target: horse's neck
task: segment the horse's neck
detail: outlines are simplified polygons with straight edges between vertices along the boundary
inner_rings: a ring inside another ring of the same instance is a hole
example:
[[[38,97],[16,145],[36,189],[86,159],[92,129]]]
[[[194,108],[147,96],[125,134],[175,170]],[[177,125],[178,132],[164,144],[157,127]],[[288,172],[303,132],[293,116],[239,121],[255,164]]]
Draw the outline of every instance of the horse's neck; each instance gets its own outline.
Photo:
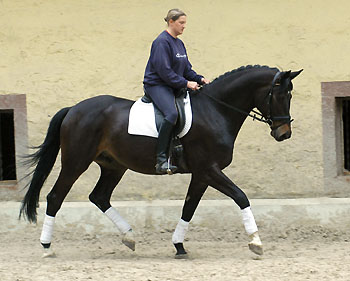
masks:
[[[227,133],[232,136],[234,141],[239,131],[247,117],[249,112],[257,106],[256,104],[257,98],[263,88],[270,86],[265,82],[269,80],[271,75],[274,76],[269,69],[269,71],[261,70],[257,70],[253,72],[246,72],[240,73],[236,76],[228,77],[220,81],[208,88],[207,94],[226,105],[211,101],[211,105],[220,116],[225,119],[225,121],[228,125]]]
[[[217,107],[218,112],[222,114],[229,123],[234,124],[231,127],[235,134],[237,133],[244,122],[246,118],[248,113],[255,107],[254,100],[255,89],[252,85],[252,83],[247,80],[242,82],[240,81],[232,81],[227,85],[219,86],[219,91],[213,91],[212,96],[226,105],[226,106],[221,105]]]
[[[233,109],[218,102],[216,102],[221,101],[228,105],[221,97],[221,96],[217,94],[214,96],[211,91],[207,91],[207,89],[202,89],[206,91],[205,93],[201,93],[195,94],[192,98],[192,106],[193,114],[197,116],[203,126],[213,132],[216,132],[220,135],[225,135],[226,140],[228,136],[231,140],[231,144],[233,144],[242,125],[247,116],[234,110]],[[210,95],[216,99],[216,101],[208,97],[205,95]]]
[[[222,85],[218,84],[218,90],[212,92],[212,96],[228,105],[227,107],[231,106],[238,109],[242,110],[246,112],[250,112],[254,106],[254,94],[257,86],[254,87],[253,81],[249,81],[249,79],[243,79],[237,79],[233,80],[228,83]]]

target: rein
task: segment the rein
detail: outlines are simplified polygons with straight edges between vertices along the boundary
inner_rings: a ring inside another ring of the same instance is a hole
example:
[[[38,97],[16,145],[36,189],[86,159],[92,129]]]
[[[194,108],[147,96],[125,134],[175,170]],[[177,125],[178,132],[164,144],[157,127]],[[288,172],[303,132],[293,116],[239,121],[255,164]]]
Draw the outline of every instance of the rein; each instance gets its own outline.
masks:
[[[214,97],[207,94],[208,93],[202,93],[213,100],[218,103],[238,112],[253,118],[253,120],[256,120],[265,123],[272,125],[272,119],[271,121],[269,120],[262,115],[261,113],[254,110],[250,110],[255,114],[251,114],[250,112],[247,112],[236,107],[228,104]],[[259,117],[255,116],[258,115]],[[271,124],[269,123],[271,122]]]
[[[236,107],[228,104],[204,92],[203,94],[205,95],[216,102],[222,105],[235,111],[250,117],[254,120],[265,123],[269,124],[271,127],[274,120],[289,120],[285,123],[290,123],[294,120],[289,116],[276,116],[272,117],[271,114],[271,103],[273,91],[273,89],[276,84],[277,79],[281,76],[281,72],[277,72],[274,77],[272,81],[270,90],[266,97],[268,99],[267,103],[268,107],[268,110],[267,117],[263,116],[260,112],[253,110],[249,112],[247,112]],[[250,113],[251,112],[255,113],[254,114]]]

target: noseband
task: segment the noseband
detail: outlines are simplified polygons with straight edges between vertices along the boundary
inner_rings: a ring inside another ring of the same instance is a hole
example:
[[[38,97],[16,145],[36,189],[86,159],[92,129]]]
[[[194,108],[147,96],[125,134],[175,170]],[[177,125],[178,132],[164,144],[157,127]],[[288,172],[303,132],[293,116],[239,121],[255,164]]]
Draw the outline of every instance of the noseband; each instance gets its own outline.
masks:
[[[272,129],[276,129],[282,125],[291,123],[293,120],[290,115],[280,116],[271,116],[272,99],[273,93],[273,89],[276,85],[277,80],[279,79],[282,73],[282,72],[278,71],[273,78],[269,92],[266,97],[267,101],[268,110],[267,115],[266,117],[258,111],[252,110],[253,114],[249,112],[244,111],[234,106],[228,104],[211,96],[204,92],[204,94],[210,98],[218,103],[223,105],[231,109],[248,116],[258,121],[269,124],[270,128]],[[283,122],[277,126],[272,128],[273,121],[279,121],[281,120],[285,120],[287,121]]]

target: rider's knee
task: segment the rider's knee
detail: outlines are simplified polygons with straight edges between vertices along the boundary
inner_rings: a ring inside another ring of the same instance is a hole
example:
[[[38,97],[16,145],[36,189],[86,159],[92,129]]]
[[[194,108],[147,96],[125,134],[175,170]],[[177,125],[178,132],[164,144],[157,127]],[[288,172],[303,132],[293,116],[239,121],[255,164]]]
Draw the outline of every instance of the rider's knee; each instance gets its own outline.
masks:
[[[171,111],[173,112],[169,112],[165,117],[166,120],[175,125],[176,122],[178,117],[178,112],[176,111]]]

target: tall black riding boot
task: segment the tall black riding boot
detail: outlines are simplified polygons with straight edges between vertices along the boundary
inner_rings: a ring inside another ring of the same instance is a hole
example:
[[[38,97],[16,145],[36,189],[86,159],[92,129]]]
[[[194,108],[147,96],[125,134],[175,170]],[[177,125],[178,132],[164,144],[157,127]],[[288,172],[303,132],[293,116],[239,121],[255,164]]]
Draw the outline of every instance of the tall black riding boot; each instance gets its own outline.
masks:
[[[164,119],[160,126],[158,139],[156,153],[157,162],[156,167],[156,173],[159,174],[167,174],[165,173],[171,174],[176,171],[177,167],[168,163],[167,154],[167,152],[171,138],[172,133],[174,125],[165,119]]]

